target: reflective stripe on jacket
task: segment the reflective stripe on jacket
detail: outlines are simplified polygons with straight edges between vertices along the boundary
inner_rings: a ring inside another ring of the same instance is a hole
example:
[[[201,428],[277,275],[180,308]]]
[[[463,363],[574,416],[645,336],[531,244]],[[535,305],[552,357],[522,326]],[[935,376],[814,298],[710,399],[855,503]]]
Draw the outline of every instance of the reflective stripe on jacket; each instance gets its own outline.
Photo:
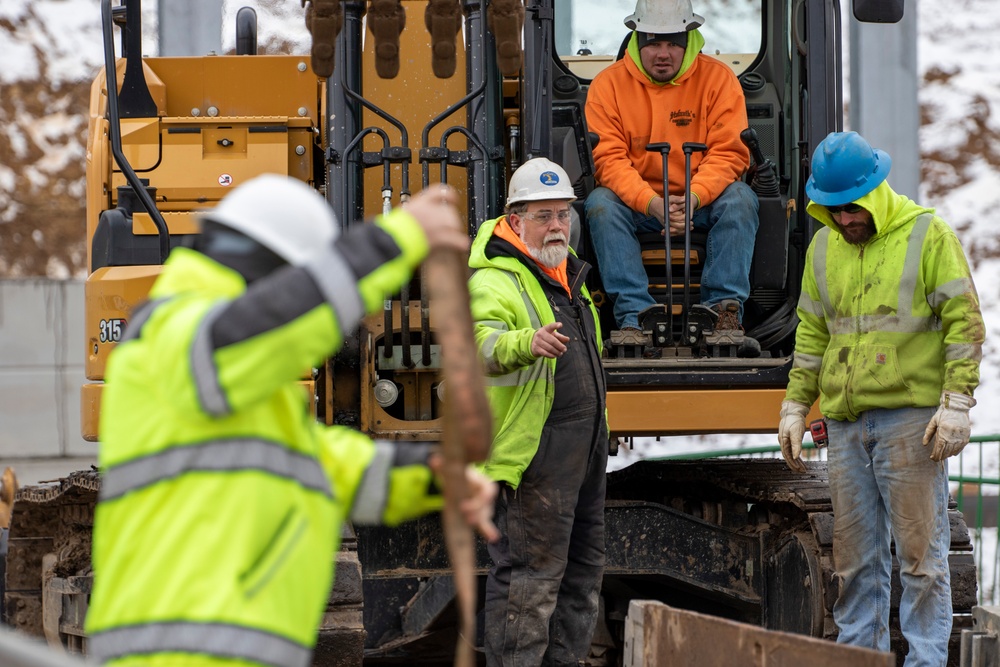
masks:
[[[513,256],[486,257],[486,248],[501,217],[482,223],[472,247],[470,265],[475,271],[469,282],[475,338],[486,368],[486,384],[493,415],[494,438],[490,456],[483,469],[494,480],[506,482],[515,488],[519,485],[522,474],[536,453],[541,433],[553,403],[556,359],[532,356],[531,342],[537,328],[556,321],[551,306],[538,280],[525,265]],[[602,349],[598,313],[590,302],[589,310],[594,319],[598,352]],[[586,286],[581,284],[577,292],[590,301]]]
[[[825,208],[810,201],[807,211],[827,226],[817,233],[808,250],[799,303],[795,355],[786,398],[810,405],[819,396],[821,414],[834,419],[854,421],[868,409],[937,406],[942,389],[971,396],[978,383],[985,329],[976,292],[965,255],[952,229],[930,209],[923,208],[894,192],[885,181],[858,202],[872,214],[877,233],[863,246],[848,244]]]
[[[87,619],[90,652],[98,659],[116,665],[246,665],[284,667],[309,665],[318,625],[328,599],[342,520],[397,523],[441,506],[441,498],[428,492],[431,475],[425,464],[427,447],[377,443],[346,427],[325,428],[311,417],[308,397],[296,380],[340,346],[344,336],[406,281],[427,250],[424,236],[408,213],[393,213],[373,225],[355,226],[312,266],[285,267],[247,287],[239,274],[195,251],[174,249],[151,293],[152,301],[132,315],[123,341],[110,356],[102,400],[100,463],[104,480],[96,513],[93,549],[95,583]]]

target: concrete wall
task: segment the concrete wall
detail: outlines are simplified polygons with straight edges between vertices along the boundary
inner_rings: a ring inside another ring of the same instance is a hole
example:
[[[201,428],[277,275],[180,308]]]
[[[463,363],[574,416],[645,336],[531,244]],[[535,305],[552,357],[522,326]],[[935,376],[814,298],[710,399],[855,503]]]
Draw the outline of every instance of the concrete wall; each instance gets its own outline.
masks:
[[[96,458],[97,444],[84,441],[80,435],[80,387],[84,380],[84,291],[82,282],[41,279],[0,280],[0,466],[13,464],[22,483],[33,483],[41,479],[84,467]]]

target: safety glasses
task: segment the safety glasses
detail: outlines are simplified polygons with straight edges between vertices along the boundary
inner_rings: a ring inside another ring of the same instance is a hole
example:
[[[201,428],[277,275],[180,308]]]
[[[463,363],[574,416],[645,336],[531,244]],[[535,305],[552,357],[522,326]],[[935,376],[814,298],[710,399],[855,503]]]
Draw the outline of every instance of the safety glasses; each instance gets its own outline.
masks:
[[[835,206],[827,206],[825,207],[830,214],[838,214],[843,213],[854,214],[863,209],[863,207],[854,202],[843,205]]]
[[[549,226],[554,219],[562,226],[568,226],[571,219],[571,213],[569,209],[554,212],[552,211],[544,211],[529,213],[524,213],[523,217],[530,219],[542,226]]]

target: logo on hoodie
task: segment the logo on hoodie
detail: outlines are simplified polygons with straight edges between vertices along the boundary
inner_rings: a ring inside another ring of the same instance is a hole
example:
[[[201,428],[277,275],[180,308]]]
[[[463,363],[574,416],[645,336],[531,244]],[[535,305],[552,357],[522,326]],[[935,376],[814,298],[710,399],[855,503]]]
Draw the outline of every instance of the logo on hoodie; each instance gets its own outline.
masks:
[[[670,121],[679,127],[685,127],[691,124],[694,120],[695,116],[694,112],[687,110],[681,110],[679,111],[672,111],[670,114]]]

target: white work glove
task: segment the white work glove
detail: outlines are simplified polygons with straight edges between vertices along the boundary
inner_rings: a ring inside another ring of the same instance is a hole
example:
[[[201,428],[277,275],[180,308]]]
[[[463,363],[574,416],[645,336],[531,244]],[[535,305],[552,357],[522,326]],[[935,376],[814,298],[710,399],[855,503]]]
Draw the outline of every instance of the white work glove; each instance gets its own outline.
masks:
[[[792,400],[784,400],[781,405],[778,439],[783,456],[789,468],[800,473],[806,472],[806,468],[800,457],[802,449],[803,436],[806,429],[806,419],[811,407]]]
[[[976,403],[974,398],[960,393],[944,391],[941,396],[939,408],[927,426],[923,439],[923,445],[927,446],[933,439],[934,445],[930,457],[933,461],[940,461],[959,454],[969,442],[971,431],[969,411]]]

